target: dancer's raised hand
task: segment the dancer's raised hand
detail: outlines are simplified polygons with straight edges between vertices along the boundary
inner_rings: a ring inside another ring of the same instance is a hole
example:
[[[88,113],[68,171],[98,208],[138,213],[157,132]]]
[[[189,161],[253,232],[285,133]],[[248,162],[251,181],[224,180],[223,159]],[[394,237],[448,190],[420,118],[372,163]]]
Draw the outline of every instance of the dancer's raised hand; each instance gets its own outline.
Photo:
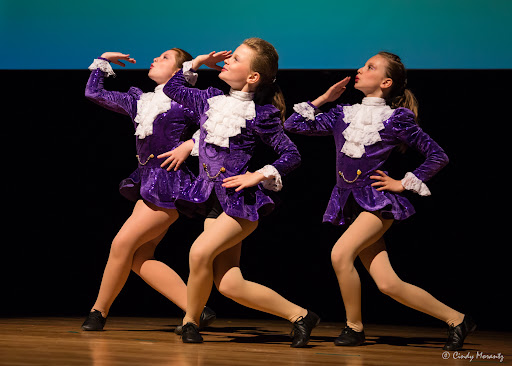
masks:
[[[101,55],[101,57],[107,59],[112,63],[116,64],[120,66],[125,67],[125,65],[121,60],[134,64],[137,63],[135,59],[130,57],[130,54],[125,54],[118,52],[106,52]]]

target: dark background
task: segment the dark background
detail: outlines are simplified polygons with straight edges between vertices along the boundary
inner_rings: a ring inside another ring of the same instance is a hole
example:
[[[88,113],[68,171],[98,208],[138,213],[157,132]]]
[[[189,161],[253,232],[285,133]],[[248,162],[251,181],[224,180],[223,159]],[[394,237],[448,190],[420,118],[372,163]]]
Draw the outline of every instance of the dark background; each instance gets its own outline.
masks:
[[[2,70],[2,119],[4,218],[2,222],[2,267],[3,291],[0,316],[85,316],[95,300],[112,239],[131,212],[133,204],[119,195],[117,185],[137,167],[132,123],[129,118],[106,110],[85,99],[84,91],[89,72],[85,70],[44,70],[16,71]],[[511,330],[511,320],[508,316],[511,275],[508,266],[510,192],[507,174],[510,117],[506,95],[511,84],[512,70],[410,70],[408,77],[410,87],[420,102],[420,124],[445,150],[450,158],[450,164],[427,183],[433,196],[423,197],[406,193],[418,212],[403,223],[395,223],[386,235],[391,264],[402,279],[423,288],[448,305],[475,317],[481,329]],[[344,309],[336,279],[330,263],[330,250],[344,229],[321,223],[322,216],[335,182],[335,151],[332,137],[306,137],[289,134],[302,154],[302,166],[285,178],[281,204],[273,214],[261,220],[259,228],[244,242],[241,264],[245,278],[269,286],[292,301],[315,311],[326,321],[344,321]],[[363,287],[363,316],[366,323],[429,325],[443,327],[442,322],[397,303],[379,292],[369,276],[357,261]],[[132,273],[127,284],[110,310],[110,316],[158,316],[181,317],[181,311]],[[355,70],[283,70],[278,73],[278,81],[285,95],[290,115],[294,103],[313,99],[346,75],[355,75]],[[202,229],[202,222],[181,217],[171,228],[157,250],[157,258],[171,266],[186,280],[188,273],[188,249]],[[151,92],[155,86],[144,70],[117,70],[117,77],[106,81],[107,89],[125,91],[132,85]],[[238,305],[213,290],[209,303],[221,318],[274,317]],[[423,157],[412,149],[405,154],[394,153],[387,168],[393,178],[399,178],[422,163]],[[201,70],[198,87],[216,86],[228,90],[212,70]],[[351,83],[338,102],[357,103],[363,98]],[[271,150],[262,147],[256,165],[262,166],[276,159]],[[189,165],[197,171],[197,158],[190,158]]]

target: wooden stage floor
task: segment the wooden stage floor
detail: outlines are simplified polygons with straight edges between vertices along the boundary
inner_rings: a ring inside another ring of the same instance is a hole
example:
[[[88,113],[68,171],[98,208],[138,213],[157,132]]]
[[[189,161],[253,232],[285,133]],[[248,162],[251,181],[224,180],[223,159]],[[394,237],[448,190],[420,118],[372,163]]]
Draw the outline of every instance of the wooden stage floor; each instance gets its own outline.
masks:
[[[332,340],[339,334],[342,327],[342,323],[321,323],[313,332],[311,341],[307,348],[299,349],[291,348],[289,338],[290,324],[283,320],[269,320],[219,319],[209,328],[202,332],[205,340],[204,344],[183,344],[178,336],[173,333],[174,327],[182,320],[175,318],[143,318],[113,317],[109,319],[104,332],[84,332],[79,329],[83,318],[58,318],[0,318],[0,365],[82,365],[105,366],[117,365],[188,366],[218,365],[227,366],[261,365],[268,366],[291,365],[303,366],[310,365],[349,365],[353,366],[374,365],[415,365],[459,365],[472,363],[485,364],[512,364],[512,332],[501,332],[477,331],[468,337],[464,350],[457,352],[444,352],[442,348],[447,332],[442,328],[366,325],[367,344],[360,347],[336,347]]]

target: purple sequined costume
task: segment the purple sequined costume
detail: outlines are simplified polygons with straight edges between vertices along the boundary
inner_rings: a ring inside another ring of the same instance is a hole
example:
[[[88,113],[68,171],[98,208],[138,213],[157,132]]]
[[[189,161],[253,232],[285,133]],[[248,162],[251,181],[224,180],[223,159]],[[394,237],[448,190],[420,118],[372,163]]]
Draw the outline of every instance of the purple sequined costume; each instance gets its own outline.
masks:
[[[338,105],[327,112],[313,116],[306,113],[294,113],[284,124],[286,130],[300,134],[316,136],[334,135],[337,153],[336,162],[336,185],[333,190],[322,221],[338,225],[348,223],[354,218],[352,214],[354,201],[365,211],[380,211],[384,218],[405,219],[415,212],[413,206],[404,196],[387,191],[378,191],[370,185],[376,181],[369,177],[377,174],[373,171],[380,169],[389,156],[393,148],[404,143],[416,149],[426,157],[426,161],[412,172],[420,184],[428,180],[448,163],[448,159],[442,148],[425,133],[414,121],[414,114],[406,108],[389,109],[389,114],[380,123],[382,129],[377,131],[381,141],[373,141],[368,145],[364,146],[364,152],[360,158],[353,158],[342,152],[346,139],[343,132],[348,128],[344,108],[348,105]]]
[[[274,209],[274,202],[260,185],[244,189],[238,192],[233,189],[221,187],[223,179],[247,172],[249,163],[253,155],[256,145],[262,142],[272,147],[279,157],[272,165],[283,176],[300,165],[300,156],[295,145],[284,132],[279,115],[279,111],[273,105],[255,106],[255,118],[245,121],[245,127],[241,128],[239,133],[229,138],[229,142],[227,147],[218,146],[205,141],[208,134],[203,126],[208,119],[207,113],[210,108],[209,99],[216,96],[225,95],[222,91],[211,87],[205,90],[201,90],[184,87],[185,79],[181,70],[164,86],[164,93],[198,114],[201,128],[198,151],[200,170],[199,176],[187,187],[183,190],[176,201],[177,208],[189,216],[206,215],[209,209],[208,200],[213,190],[216,195],[225,213],[231,216],[255,221],[259,219],[259,215],[266,215]]]
[[[163,208],[176,208],[173,202],[184,186],[188,186],[194,177],[186,165],[182,164],[178,170],[169,172],[159,166],[163,160],[155,158],[160,154],[171,150],[190,138],[193,131],[197,128],[194,113],[174,101],[171,101],[171,107],[166,111],[157,115],[153,123],[153,130],[151,134],[142,138],[136,137],[136,147],[138,163],[138,168],[127,178],[120,183],[120,193],[129,200],[136,201],[141,198]],[[131,87],[128,92],[108,91],[104,89],[103,84],[106,73],[99,68],[92,71],[87,84],[85,94],[88,99],[110,110],[127,115],[133,120],[136,128],[138,124],[134,121],[137,116],[138,101],[144,93],[136,87]]]

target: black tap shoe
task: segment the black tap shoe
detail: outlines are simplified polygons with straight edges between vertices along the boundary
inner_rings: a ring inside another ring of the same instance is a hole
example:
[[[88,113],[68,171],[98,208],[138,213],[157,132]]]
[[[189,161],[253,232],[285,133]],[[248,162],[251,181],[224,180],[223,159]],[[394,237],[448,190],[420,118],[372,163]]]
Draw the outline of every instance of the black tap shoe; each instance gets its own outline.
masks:
[[[200,333],[199,332],[199,328],[193,323],[189,322],[182,326],[182,332],[181,336],[183,344],[184,343],[203,343],[203,339]]]
[[[346,326],[342,331],[340,335],[333,341],[336,346],[358,346],[362,345],[365,341],[365,335],[364,331],[358,332],[355,331],[348,326]]]
[[[465,315],[463,322],[457,326],[449,326],[449,333],[448,340],[442,349],[449,351],[453,351],[460,350],[463,346],[464,341],[467,336],[476,329],[476,324],[470,316]]]
[[[101,312],[97,310],[93,309],[88,315],[86,319],[82,325],[81,329],[87,331],[102,331],[106,322],[106,318],[103,317]]]
[[[205,306],[202,312],[200,317],[199,330],[202,330],[207,327],[211,324],[216,320],[216,313],[211,309]],[[174,333],[178,335],[182,335],[182,325],[180,325],[175,328]]]
[[[308,310],[306,317],[299,317],[293,324],[292,331],[290,335],[292,338],[292,342],[291,347],[298,348],[303,347],[307,345],[310,339],[310,335],[313,329],[320,323],[320,319],[318,315],[313,312]]]

